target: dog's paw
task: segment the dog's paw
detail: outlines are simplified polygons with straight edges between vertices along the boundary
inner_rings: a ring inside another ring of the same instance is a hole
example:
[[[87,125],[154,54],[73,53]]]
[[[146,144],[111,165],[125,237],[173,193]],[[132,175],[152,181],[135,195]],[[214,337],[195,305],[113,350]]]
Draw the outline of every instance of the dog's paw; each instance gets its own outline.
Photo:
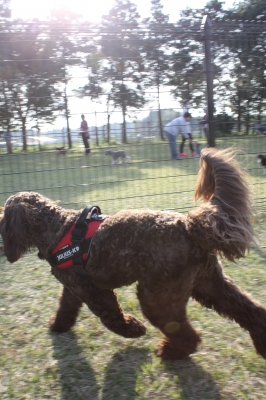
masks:
[[[157,356],[162,358],[166,360],[177,360],[182,359],[188,357],[191,353],[185,350],[186,349],[172,347],[172,346],[169,342],[162,340],[158,345],[155,352]]]
[[[182,359],[187,357],[191,354],[197,351],[197,346],[200,341],[200,339],[198,336],[197,341],[189,343],[181,343],[183,342],[175,343],[171,343],[169,340],[165,339],[161,341],[158,345],[156,349],[156,355],[164,359],[170,359],[175,360]]]
[[[69,331],[73,325],[73,323],[70,324],[69,321],[60,321],[57,317],[56,319],[56,315],[52,315],[50,318],[48,325],[50,330],[53,332],[58,333],[64,333]]]
[[[122,335],[127,338],[137,338],[146,334],[146,328],[143,323],[133,316],[129,314],[128,314],[124,316],[125,318],[126,325],[125,325],[123,334]]]

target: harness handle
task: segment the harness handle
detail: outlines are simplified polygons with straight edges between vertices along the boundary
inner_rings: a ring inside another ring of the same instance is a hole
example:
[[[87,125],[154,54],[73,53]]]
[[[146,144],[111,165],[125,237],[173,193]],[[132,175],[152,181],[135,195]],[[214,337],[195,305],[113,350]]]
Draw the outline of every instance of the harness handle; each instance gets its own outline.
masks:
[[[92,206],[90,205],[85,207],[75,224],[75,226],[72,231],[71,240],[73,244],[77,244],[81,245],[84,240],[87,231],[88,225],[94,214],[101,214],[101,212],[100,207],[96,206]],[[77,254],[73,259],[73,266],[74,266],[78,269],[80,274],[86,274],[86,273],[83,268],[83,264],[82,253],[81,254]]]
[[[80,215],[77,221],[77,223],[82,220],[85,221],[87,217],[87,216],[89,212],[91,217],[94,213],[101,214],[101,210],[100,207],[96,206],[93,206],[89,205],[87,206],[86,206]]]
[[[101,210],[99,206],[94,206],[88,205],[90,206],[86,206],[80,215],[75,224],[75,226],[72,231],[72,233],[71,240],[73,244],[76,243],[81,243],[83,240],[86,233],[88,224],[89,222],[92,218],[94,214],[101,214]],[[87,217],[90,213],[89,218],[87,218]]]

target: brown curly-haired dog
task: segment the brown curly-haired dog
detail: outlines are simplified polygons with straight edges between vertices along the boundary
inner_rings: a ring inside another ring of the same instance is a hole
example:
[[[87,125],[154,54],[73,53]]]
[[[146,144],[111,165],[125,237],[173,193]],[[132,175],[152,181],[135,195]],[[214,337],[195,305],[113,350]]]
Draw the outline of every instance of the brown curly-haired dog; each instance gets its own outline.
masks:
[[[80,275],[74,267],[63,269],[52,267],[52,273],[64,286],[58,310],[50,325],[52,331],[66,332],[74,325],[81,306],[84,302],[109,330],[128,338],[138,337],[145,334],[145,326],[134,317],[123,313],[113,289],[138,281],[137,294],[144,316],[163,333],[164,337],[157,348],[157,354],[165,358],[179,359],[196,351],[200,338],[189,322],[186,311],[188,299],[192,297],[205,307],[210,308],[236,322],[249,332],[257,352],[266,359],[266,310],[235,285],[229,277],[225,276],[216,255],[221,255],[232,261],[243,256],[253,239],[253,230],[251,222],[252,210],[252,200],[243,173],[234,158],[231,150],[203,149],[200,161],[200,167],[195,194],[196,199],[203,198],[204,204],[185,215],[173,212],[144,210],[133,210],[121,211],[105,220],[95,234],[92,244],[90,257],[85,267],[87,275]],[[41,258],[46,259],[80,214],[80,211],[64,209],[38,193],[22,192],[8,198],[0,225],[6,256],[10,262],[16,262],[30,247],[37,247]]]

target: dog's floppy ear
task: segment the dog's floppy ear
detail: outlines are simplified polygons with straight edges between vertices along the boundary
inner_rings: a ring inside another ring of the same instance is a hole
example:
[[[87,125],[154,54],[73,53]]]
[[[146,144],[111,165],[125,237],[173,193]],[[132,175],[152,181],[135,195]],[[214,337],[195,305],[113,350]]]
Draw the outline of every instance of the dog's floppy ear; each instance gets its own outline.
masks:
[[[4,246],[4,252],[8,260],[8,261],[12,263],[16,261],[30,248],[32,244],[29,238],[28,231],[27,227],[29,223],[27,217],[29,205],[22,203],[14,203],[7,206],[4,211],[4,215],[1,220],[0,225],[0,234],[2,235]]]

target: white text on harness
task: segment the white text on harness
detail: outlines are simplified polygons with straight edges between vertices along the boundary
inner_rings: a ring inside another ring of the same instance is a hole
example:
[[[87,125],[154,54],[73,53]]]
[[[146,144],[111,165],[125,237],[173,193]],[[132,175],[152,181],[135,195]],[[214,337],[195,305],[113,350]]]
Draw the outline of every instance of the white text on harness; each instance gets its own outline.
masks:
[[[73,255],[81,249],[79,248],[81,247],[78,246],[74,247],[74,248],[63,253],[58,255],[57,258],[58,263],[60,260],[64,259],[64,260],[71,257]]]

